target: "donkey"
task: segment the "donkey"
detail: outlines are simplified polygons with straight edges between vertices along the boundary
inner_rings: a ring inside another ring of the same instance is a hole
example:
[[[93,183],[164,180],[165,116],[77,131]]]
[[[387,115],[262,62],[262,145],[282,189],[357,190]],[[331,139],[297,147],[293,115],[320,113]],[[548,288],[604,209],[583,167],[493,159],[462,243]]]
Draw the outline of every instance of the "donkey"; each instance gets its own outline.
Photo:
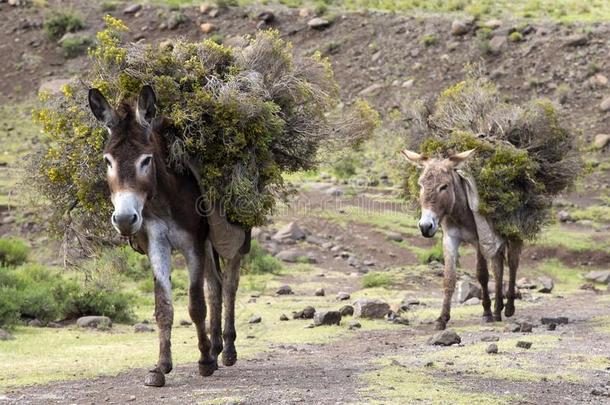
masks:
[[[463,242],[470,243],[477,249],[476,272],[482,291],[483,321],[489,322],[502,320],[501,312],[504,308],[505,316],[510,317],[515,313],[515,282],[523,241],[518,239],[504,239],[495,234],[486,219],[477,213],[478,199],[475,185],[471,178],[459,170],[475,152],[474,149],[452,155],[445,159],[429,158],[408,150],[401,151],[407,161],[423,169],[419,178],[421,215],[418,225],[423,237],[430,238],[434,236],[440,225],[443,229],[444,273],[444,295],[441,313],[434,326],[438,330],[444,330],[450,318],[451,299],[456,286],[456,269],[459,245]],[[489,274],[487,260],[491,260],[495,281],[495,302],[493,316],[491,310],[491,302],[488,289]],[[505,255],[508,261],[509,279],[506,308],[503,302],[503,274]]]
[[[102,155],[107,167],[107,180],[114,209],[110,222],[123,237],[127,237],[134,248],[149,257],[154,278],[155,316],[159,334],[159,357],[156,366],[149,371],[144,380],[144,385],[160,387],[165,384],[165,375],[172,370],[171,335],[173,311],[170,269],[172,250],[178,250],[185,257],[189,274],[189,313],[196,329],[200,353],[199,372],[202,376],[211,376],[218,367],[217,358],[221,352],[224,366],[231,366],[236,363],[234,310],[241,260],[249,249],[249,230],[229,223],[217,207],[204,201],[196,175],[192,173],[176,173],[166,166],[168,150],[166,136],[173,128],[170,121],[163,117],[156,117],[156,96],[151,86],[144,86],[140,92],[135,106],[125,101],[114,110],[98,89],[89,89],[88,99],[92,114],[107,128],[109,135]],[[205,294],[210,307],[209,338],[206,332],[206,309]],[[220,332],[223,300],[225,305],[224,320],[224,331]],[[221,272],[219,258],[224,258],[227,264]]]

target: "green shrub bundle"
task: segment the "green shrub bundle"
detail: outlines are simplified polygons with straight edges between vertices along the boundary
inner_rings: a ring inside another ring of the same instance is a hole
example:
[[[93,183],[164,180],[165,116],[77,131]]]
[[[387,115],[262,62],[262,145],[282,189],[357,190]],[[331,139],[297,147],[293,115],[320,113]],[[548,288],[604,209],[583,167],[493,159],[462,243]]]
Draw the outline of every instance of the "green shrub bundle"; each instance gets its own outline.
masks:
[[[509,238],[534,239],[549,217],[552,198],[573,184],[581,169],[581,161],[576,144],[576,137],[561,119],[556,106],[548,100],[534,100],[519,106],[502,101],[495,86],[489,80],[472,73],[467,79],[443,91],[437,99],[427,104],[420,102],[416,104],[409,147],[428,156],[446,157],[450,154],[476,148],[475,158],[470,159],[468,169],[475,179],[480,197],[479,211],[490,219],[499,235]],[[411,168],[407,183],[408,194],[416,199],[418,172]]]
[[[321,146],[340,145],[344,147],[358,143],[371,133],[377,122],[377,114],[364,102],[358,101],[346,112],[338,111],[338,91],[329,62],[317,54],[312,57],[295,59],[290,44],[280,39],[277,31],[260,31],[253,37],[244,38],[243,44],[232,47],[220,45],[210,40],[195,42],[176,40],[170,45],[124,44],[121,34],[128,29],[121,21],[107,15],[105,19],[107,28],[97,34],[97,45],[90,53],[92,64],[91,74],[84,83],[65,86],[63,94],[57,97],[43,96],[44,107],[35,114],[49,140],[34,160],[34,182],[49,201],[54,214],[51,223],[61,233],[76,223],[84,234],[102,236],[100,229],[107,229],[110,208],[101,154],[107,133],[93,118],[86,103],[88,86],[98,88],[113,105],[135,98],[143,84],[152,85],[158,97],[158,113],[170,118],[177,131],[168,136],[169,154],[168,164],[179,172],[193,167],[201,178],[200,185],[208,200],[221,202],[230,220],[246,226],[262,225],[273,208],[277,197],[285,194],[281,173],[313,168],[317,164],[316,155]]]

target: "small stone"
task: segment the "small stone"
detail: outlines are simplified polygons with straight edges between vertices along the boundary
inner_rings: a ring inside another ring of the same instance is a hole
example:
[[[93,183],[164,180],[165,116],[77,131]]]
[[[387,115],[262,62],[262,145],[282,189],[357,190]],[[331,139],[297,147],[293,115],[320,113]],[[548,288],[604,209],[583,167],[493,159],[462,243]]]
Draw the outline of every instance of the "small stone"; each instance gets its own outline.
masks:
[[[28,326],[33,327],[42,327],[43,325],[43,323],[39,320],[37,319],[33,319],[28,322]]]
[[[479,285],[470,281],[466,280],[461,280],[457,283],[456,290],[456,297],[459,303],[463,303],[468,300],[472,298],[480,298],[482,295],[482,291]]]
[[[324,311],[315,313],[314,320],[314,326],[331,325],[339,325],[341,320],[341,314],[337,311]]]
[[[601,270],[597,271],[593,271],[588,273],[583,277],[587,280],[592,281],[598,283],[606,284],[610,284],[610,270]]]
[[[455,36],[461,36],[466,34],[470,32],[472,25],[460,20],[455,20],[452,22],[451,29],[451,34]]]
[[[361,325],[358,321],[354,320],[351,320],[348,322],[348,326],[349,330],[361,329]]]
[[[554,287],[554,283],[552,279],[546,276],[542,276],[538,278],[539,284],[540,282],[540,288],[537,290],[542,293],[551,293]]]
[[[461,339],[459,335],[454,331],[450,329],[447,329],[436,334],[432,336],[428,339],[428,345],[435,345],[450,346],[454,344],[458,344],[461,343]]]
[[[388,232],[387,235],[387,239],[391,241],[398,242],[402,242],[404,239],[402,235],[400,233],[396,232]]]
[[[277,295],[289,295],[294,294],[291,287],[288,285],[284,285],[280,287],[276,292]]]
[[[534,289],[537,287],[536,283],[531,280],[531,279],[523,277],[517,280],[516,283],[517,288],[522,289]]]
[[[583,34],[574,34],[569,36],[564,39],[564,46],[571,46],[575,47],[579,46],[583,46],[587,44],[589,40],[587,35]]]
[[[217,28],[214,24],[210,23],[202,23],[200,26],[201,31],[206,34],[211,33],[217,30]]]
[[[164,50],[169,50],[173,49],[173,41],[169,39],[165,40],[164,40],[159,43],[159,49]]]
[[[504,327],[504,331],[507,332],[513,333],[520,332],[521,328],[521,325],[517,323],[509,323]]]
[[[378,299],[361,298],[357,300],[354,304],[354,316],[358,317],[374,319],[382,319],[390,312],[390,308],[388,304]]]
[[[123,14],[127,15],[134,14],[141,10],[142,6],[143,5],[135,3],[130,5],[129,5],[123,9]]]
[[[136,396],[134,395],[132,395],[128,397],[127,402],[132,402],[136,400]]]
[[[610,134],[597,134],[594,138],[593,142],[593,146],[594,148],[599,150],[603,149],[607,146],[610,145]]]
[[[481,337],[481,341],[484,342],[495,342],[499,341],[499,336],[495,335],[484,335]]]
[[[486,349],[486,353],[491,354],[497,354],[498,352],[498,347],[495,343],[491,343]]]
[[[320,17],[316,17],[308,21],[307,25],[312,29],[314,29],[321,30],[326,28],[330,25],[329,21],[325,19]]]
[[[350,294],[346,292],[339,292],[336,298],[341,301],[344,300],[349,300],[350,298]]]
[[[558,216],[558,220],[563,223],[569,222],[573,221],[569,212],[564,210],[560,210],[557,215]]]
[[[282,314],[279,319],[281,320],[279,321],[287,321],[290,319],[284,314]]]
[[[150,327],[146,324],[142,323],[138,323],[134,325],[134,332],[137,333],[141,333],[154,332],[154,329]]]
[[[310,15],[311,14],[309,9],[305,8],[301,8],[300,10],[299,8],[299,16],[303,18],[309,17]]]
[[[547,323],[547,330],[552,331],[556,330],[557,324],[553,323],[549,323],[548,325]]]
[[[112,323],[111,319],[105,316],[85,316],[77,319],[77,326],[84,328],[89,328],[106,329],[112,327]]]
[[[314,294],[316,295],[314,296],[325,296],[325,290],[322,288],[320,288],[316,290]]]
[[[354,310],[353,306],[349,305],[342,306],[339,310],[342,316],[353,316],[354,312]]]
[[[302,318],[307,319],[313,319],[316,312],[315,308],[311,306],[307,306],[301,311],[302,313]]]
[[[181,326],[191,326],[193,322],[183,319],[182,320],[181,319],[179,323],[180,325]]]
[[[206,3],[200,5],[199,10],[201,14],[207,14],[212,8],[212,6],[210,4]]]
[[[520,332],[525,333],[531,333],[533,329],[533,325],[530,322],[524,321],[520,323]]]
[[[599,108],[604,112],[610,111],[610,97],[607,97],[600,103]]]
[[[262,319],[262,317],[260,316],[253,316],[249,319],[248,323],[252,324],[256,324],[261,323]]]
[[[302,240],[306,238],[306,233],[299,227],[297,223],[293,221],[288,224],[281,229],[270,238],[278,242],[282,242],[288,240]]]
[[[526,349],[530,349],[532,345],[532,342],[524,341],[518,341],[516,345],[516,347]]]
[[[63,326],[62,324],[54,322],[49,322],[46,326],[49,328],[62,328]]]
[[[554,324],[558,325],[562,324],[566,324],[570,323],[568,317],[541,317],[541,322],[543,325]]]
[[[492,19],[485,22],[481,25],[482,27],[491,29],[493,30],[498,28],[502,26],[503,22],[500,20],[496,19]]]
[[[503,49],[507,46],[508,42],[508,38],[505,36],[498,35],[500,36],[495,36],[489,40],[489,48],[492,54],[497,55],[501,53]]]

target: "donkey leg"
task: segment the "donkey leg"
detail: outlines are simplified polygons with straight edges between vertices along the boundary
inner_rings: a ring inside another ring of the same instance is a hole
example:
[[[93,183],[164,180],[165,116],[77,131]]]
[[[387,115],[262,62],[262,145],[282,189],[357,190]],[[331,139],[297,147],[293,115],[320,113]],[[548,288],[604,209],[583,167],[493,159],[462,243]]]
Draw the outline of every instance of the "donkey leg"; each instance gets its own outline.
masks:
[[[515,309],[514,301],[515,299],[515,292],[516,276],[519,265],[519,261],[523,243],[521,240],[511,240],[508,245],[507,254],[507,258],[509,270],[509,282],[507,296],[507,301],[504,313],[506,317],[510,317],[514,315]]]
[[[440,317],[436,320],[435,329],[438,330],[444,330],[448,321],[450,320],[450,316],[451,300],[455,289],[456,281],[456,270],[458,250],[460,242],[458,238],[450,235],[450,231],[446,230],[443,237],[444,259],[445,263],[444,268],[444,295],[442,309]]]
[[[478,248],[477,250],[476,269],[477,273],[477,277],[482,289],[482,305],[484,310],[483,315],[483,320],[486,322],[492,322],[493,320],[491,309],[491,302],[488,289],[489,275],[487,261]]]
[[[494,321],[501,321],[502,317],[501,313],[503,309],[503,278],[504,256],[504,250],[502,249],[493,257],[492,261],[495,283],[495,291],[494,314]]]
[[[158,329],[159,341],[159,357],[157,365],[149,371],[145,379],[145,385],[150,386],[160,387],[165,385],[165,379],[164,374],[169,373],[172,369],[171,342],[171,330],[173,322],[173,315],[172,296],[170,276],[170,267],[171,249],[168,242],[154,239],[149,242],[149,251],[148,253],[153,271],[154,277],[155,307],[155,316]]]
[[[198,347],[200,351],[199,368],[199,373],[203,376],[208,376],[213,374],[217,367],[215,360],[211,354],[210,350],[211,346],[210,341],[206,333],[205,320],[207,311],[204,294],[205,251],[193,253],[187,259],[190,279],[189,286],[189,314],[196,328],[198,339]]]
[[[236,293],[239,281],[239,273],[242,255],[238,254],[230,260],[223,272],[222,290],[223,294],[223,301],[225,306],[224,311],[224,328],[223,332],[224,346],[222,357],[222,361],[225,366],[231,366],[235,364],[237,360],[237,353],[235,347],[236,334],[235,323],[235,305]]]
[[[206,244],[205,281],[205,291],[209,306],[209,319],[211,347],[211,353],[216,361],[223,349],[222,330],[221,322],[222,312],[222,293],[221,274],[217,273],[216,260],[213,254],[211,243],[208,241]]]

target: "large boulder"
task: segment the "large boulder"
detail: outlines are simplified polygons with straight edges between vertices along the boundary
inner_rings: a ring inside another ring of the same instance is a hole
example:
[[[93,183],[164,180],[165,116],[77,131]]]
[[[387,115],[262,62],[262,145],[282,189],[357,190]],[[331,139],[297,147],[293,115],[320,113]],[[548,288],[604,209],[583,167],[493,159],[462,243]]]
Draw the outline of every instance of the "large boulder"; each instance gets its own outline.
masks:
[[[112,322],[110,318],[105,316],[85,316],[77,319],[77,326],[83,328],[91,328],[104,329],[112,327]]]
[[[599,283],[608,284],[610,284],[610,270],[600,270],[598,271],[592,271],[588,273],[584,276],[587,280]]]
[[[358,317],[374,319],[381,319],[385,317],[390,311],[390,306],[385,302],[378,299],[374,299],[362,298],[355,301],[354,306],[354,317]]]
[[[293,221],[288,224],[281,229],[272,236],[272,240],[280,242],[288,240],[302,240],[306,238],[306,233],[299,227],[297,223]]]

